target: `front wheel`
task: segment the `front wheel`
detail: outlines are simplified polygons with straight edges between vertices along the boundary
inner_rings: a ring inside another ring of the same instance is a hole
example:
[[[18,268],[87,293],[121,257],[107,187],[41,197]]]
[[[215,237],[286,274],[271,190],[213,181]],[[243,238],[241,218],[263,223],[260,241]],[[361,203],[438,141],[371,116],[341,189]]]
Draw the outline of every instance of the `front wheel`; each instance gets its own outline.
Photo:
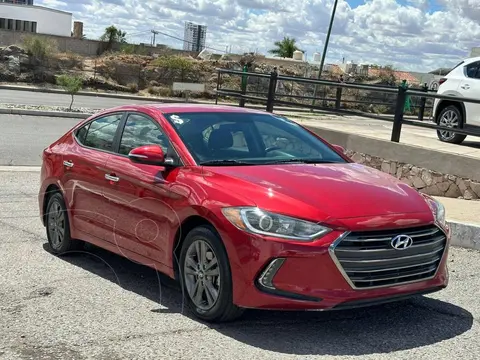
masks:
[[[437,124],[441,126],[453,128],[463,128],[464,119],[461,112],[457,106],[453,105],[449,105],[440,112],[438,119]],[[465,139],[466,135],[457,134],[451,131],[445,130],[437,130],[437,136],[440,141],[449,143],[458,144],[462,143]]]
[[[221,240],[214,230],[206,226],[200,226],[189,232],[182,246],[179,266],[182,289],[185,295],[184,297],[189,307],[198,318],[211,322],[224,322],[234,320],[242,315],[244,310],[233,304],[233,286],[231,272],[226,251]]]

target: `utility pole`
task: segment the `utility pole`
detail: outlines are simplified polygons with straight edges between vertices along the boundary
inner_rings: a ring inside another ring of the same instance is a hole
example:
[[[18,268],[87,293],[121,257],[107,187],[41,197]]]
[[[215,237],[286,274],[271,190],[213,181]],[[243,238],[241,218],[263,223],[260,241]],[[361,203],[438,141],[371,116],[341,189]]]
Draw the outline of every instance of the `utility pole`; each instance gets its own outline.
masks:
[[[159,33],[158,31],[152,30],[151,31],[153,35],[152,45],[154,48],[156,40],[156,35],[160,34]]]
[[[337,6],[338,4],[338,0],[335,0],[332,11],[329,27],[328,29],[324,47],[320,64],[320,67],[318,75],[318,79],[321,79],[321,75],[322,73],[329,41],[332,29],[335,15]],[[315,85],[312,106],[316,105],[315,104],[315,96],[316,98],[318,84]],[[313,112],[313,109],[310,110]]]

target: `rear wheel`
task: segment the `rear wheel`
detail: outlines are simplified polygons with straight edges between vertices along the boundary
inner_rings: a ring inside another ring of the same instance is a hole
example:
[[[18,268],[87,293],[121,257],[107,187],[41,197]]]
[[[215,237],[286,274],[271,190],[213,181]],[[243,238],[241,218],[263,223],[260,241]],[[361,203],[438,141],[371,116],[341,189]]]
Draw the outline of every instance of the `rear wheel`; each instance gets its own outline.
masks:
[[[460,110],[457,106],[453,105],[449,105],[443,109],[440,113],[438,117],[437,124],[441,126],[453,128],[463,128],[464,119],[462,114]],[[466,135],[457,134],[451,131],[445,130],[437,130],[437,135],[439,139],[443,142],[458,144],[462,143],[465,139]]]
[[[234,320],[241,316],[244,310],[233,304],[233,286],[231,272],[226,251],[221,240],[214,230],[206,226],[200,226],[189,232],[182,246],[179,265],[181,284],[185,299],[190,309],[198,318],[211,322],[224,322]]]
[[[46,209],[46,222],[47,238],[52,252],[56,254],[63,254],[67,252],[79,249],[83,244],[83,242],[72,239],[70,233],[68,214],[62,194],[57,192],[49,197]]]

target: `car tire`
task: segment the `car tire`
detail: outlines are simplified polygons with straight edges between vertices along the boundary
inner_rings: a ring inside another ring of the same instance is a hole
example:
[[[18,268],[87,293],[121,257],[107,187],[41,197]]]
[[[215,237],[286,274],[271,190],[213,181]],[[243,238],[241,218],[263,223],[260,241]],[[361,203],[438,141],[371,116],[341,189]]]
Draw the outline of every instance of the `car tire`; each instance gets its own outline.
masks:
[[[72,251],[78,250],[85,244],[81,241],[77,240],[71,238],[68,212],[62,194],[57,192],[49,197],[46,209],[45,222],[48,242],[52,253],[60,255]]]
[[[441,126],[445,126],[455,128],[463,128],[464,121],[462,113],[458,107],[454,105],[450,105],[442,109],[437,118],[437,124]],[[458,144],[462,143],[466,139],[466,135],[457,134],[443,130],[437,130],[437,136],[440,141],[454,144]]]
[[[188,307],[197,318],[210,322],[226,322],[236,320],[243,314],[244,310],[233,304],[233,282],[227,254],[222,241],[215,230],[208,226],[201,226],[193,229],[188,233],[183,243],[180,255],[179,268],[181,288]]]

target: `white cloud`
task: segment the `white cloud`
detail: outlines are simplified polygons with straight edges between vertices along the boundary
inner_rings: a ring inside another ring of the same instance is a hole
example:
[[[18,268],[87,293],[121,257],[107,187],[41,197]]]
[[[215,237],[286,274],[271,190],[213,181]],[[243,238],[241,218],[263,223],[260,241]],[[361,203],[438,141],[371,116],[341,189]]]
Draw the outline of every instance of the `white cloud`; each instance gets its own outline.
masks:
[[[37,4],[46,5],[73,12],[75,20],[83,21],[86,35],[91,38],[98,38],[106,27],[113,24],[126,31],[134,42],[150,42],[149,30],[154,29],[182,38],[184,21],[192,21],[208,26],[207,45],[222,50],[231,45],[232,51],[239,52],[258,50],[265,53],[275,41],[287,36],[295,37],[299,45],[311,57],[315,51],[322,51],[334,0],[221,0],[82,0],[66,5],[66,1],[52,0],[37,0]],[[480,45],[474,40],[480,38],[480,0],[409,0],[400,2],[395,0],[366,0],[362,5],[352,8],[346,0],[340,0],[338,6],[327,58],[328,62],[339,62],[343,57],[351,61],[391,64],[400,69],[422,71],[429,71],[433,68],[451,66],[469,54],[471,47]],[[158,34],[157,42],[181,48],[182,42]],[[435,12],[431,6],[436,3]]]

